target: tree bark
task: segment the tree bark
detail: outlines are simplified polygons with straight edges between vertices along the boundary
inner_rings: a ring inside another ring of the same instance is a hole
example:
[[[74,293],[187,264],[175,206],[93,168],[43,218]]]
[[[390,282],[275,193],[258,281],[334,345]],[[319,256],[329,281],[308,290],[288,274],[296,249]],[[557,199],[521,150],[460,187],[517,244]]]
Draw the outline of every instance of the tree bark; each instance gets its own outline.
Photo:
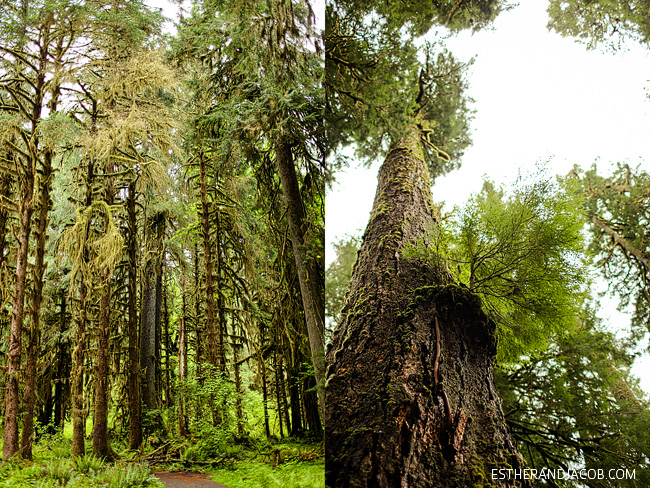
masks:
[[[201,206],[200,219],[202,234],[206,289],[205,314],[206,322],[205,327],[207,338],[207,360],[213,366],[218,367],[218,356],[217,331],[215,317],[215,310],[213,264],[210,225],[210,206],[208,201],[207,180],[207,165],[204,154],[200,154],[199,158],[199,168],[200,190]]]
[[[316,260],[305,252],[306,248],[304,227],[306,216],[300,193],[291,147],[287,141],[280,140],[275,148],[279,174],[292,244],[298,275],[313,364],[317,384],[318,400],[320,413],[324,419],[325,411],[325,402],[323,389],[325,373],[324,330],[324,294],[319,285]]]
[[[138,449],[142,443],[142,415],[140,395],[140,378],[141,372],[139,358],[138,324],[137,309],[137,284],[136,280],[137,268],[137,233],[136,210],[136,181],[130,181],[128,188],[127,202],[128,222],[128,345],[129,362],[128,375],[129,419],[129,449]]]
[[[408,245],[427,246],[430,233],[436,231],[435,211],[431,196],[429,176],[419,144],[419,133],[414,129],[409,137],[392,145],[378,176],[378,186],[372,212],[352,278],[348,299],[328,353],[326,439],[326,485],[334,487],[466,487],[485,482],[495,487],[517,486],[513,480],[491,480],[492,468],[522,468],[522,462],[508,433],[493,379],[493,364],[496,351],[495,326],[483,313],[477,298],[454,283],[447,272],[429,263],[401,255]]]
[[[110,447],[108,435],[108,421],[109,371],[109,341],[111,301],[111,288],[110,279],[105,279],[101,292],[99,318],[98,349],[97,354],[96,383],[93,435],[93,454],[97,457],[109,461],[113,461],[113,455]]]
[[[57,359],[57,366],[54,390],[54,426],[63,433],[66,414],[66,406],[70,391],[70,357],[69,342],[63,340],[63,335],[67,330],[67,294],[64,292],[60,292],[60,312],[58,322],[60,329],[58,334]]]
[[[46,266],[45,257],[45,247],[47,238],[48,214],[51,207],[50,191],[53,177],[52,164],[53,153],[46,151],[43,158],[43,165],[41,182],[39,194],[39,207],[35,233],[36,241],[36,255],[33,270],[33,284],[32,303],[30,309],[30,324],[25,373],[24,414],[23,419],[23,429],[21,435],[21,454],[26,459],[32,459],[32,446],[34,435],[35,394],[37,374],[37,364],[40,341],[40,324],[41,306],[43,294],[43,278]]]
[[[149,256],[146,262],[143,280],[141,322],[140,364],[143,371],[142,392],[142,403],[148,411],[156,411],[160,406],[160,371],[161,322],[162,296],[162,235],[165,223],[164,214],[158,213],[148,221],[148,242]],[[148,416],[150,423],[146,427],[148,433],[163,427],[162,417],[159,412]]]
[[[178,380],[179,385],[178,402],[178,422],[179,434],[182,438],[187,436],[187,429],[184,411],[184,397],[183,390],[185,377],[186,363],[186,349],[185,326],[185,317],[186,313],[185,298],[183,293],[183,308],[181,317],[179,317],[179,340],[178,363]]]
[[[622,248],[626,256],[631,255],[647,269],[650,270],[650,257],[648,256],[642,251],[636,248],[626,239],[609,226],[605,220],[592,215],[591,219],[594,224],[601,229],[614,240],[614,242]]]

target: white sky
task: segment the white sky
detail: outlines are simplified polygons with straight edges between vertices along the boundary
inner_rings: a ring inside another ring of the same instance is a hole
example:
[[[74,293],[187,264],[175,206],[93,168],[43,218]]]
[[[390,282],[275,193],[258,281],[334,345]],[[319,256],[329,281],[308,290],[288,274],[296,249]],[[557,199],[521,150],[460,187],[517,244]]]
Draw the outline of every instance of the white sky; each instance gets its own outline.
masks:
[[[650,101],[647,96],[650,85],[650,51],[630,42],[627,51],[614,54],[588,50],[582,45],[547,30],[546,0],[528,0],[512,10],[501,14],[494,24],[495,29],[474,34],[467,32],[448,40],[447,47],[461,60],[477,57],[469,72],[469,94],[475,101],[476,116],[472,124],[474,144],[465,152],[460,169],[438,180],[433,189],[433,200],[446,203],[447,209],[464,202],[470,194],[481,190],[483,174],[498,183],[513,183],[519,169],[532,169],[537,161],[552,158],[547,166],[554,174],[567,174],[575,163],[586,168],[598,159],[604,174],[611,163],[627,161],[635,166],[640,163],[649,170],[650,164],[642,159],[650,153]],[[361,234],[367,224],[376,189],[377,162],[370,168],[354,167],[336,175],[338,183],[326,194],[326,260],[328,264],[335,258],[332,244],[348,233]],[[627,327],[629,318],[614,311],[615,302],[611,301],[600,315],[614,328]],[[634,373],[641,378],[643,388],[650,393],[650,361],[647,356],[635,364]]]

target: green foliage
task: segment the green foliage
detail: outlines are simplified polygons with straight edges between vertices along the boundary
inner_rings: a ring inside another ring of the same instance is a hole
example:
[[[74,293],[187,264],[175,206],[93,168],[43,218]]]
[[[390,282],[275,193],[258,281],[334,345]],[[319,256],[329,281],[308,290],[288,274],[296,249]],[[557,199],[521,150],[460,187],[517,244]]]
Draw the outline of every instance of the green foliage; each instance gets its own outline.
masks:
[[[329,152],[336,152],[339,147],[355,143],[359,157],[372,159],[384,154],[389,144],[402,138],[417,123],[423,128],[424,154],[433,179],[457,167],[464,150],[471,142],[469,135],[469,123],[471,116],[464,78],[467,64],[458,61],[445,47],[441,37],[434,43],[425,43],[423,48],[418,48],[415,39],[404,35],[402,27],[385,21],[381,16],[363,17],[347,16],[333,4],[328,4],[326,11],[326,66],[325,89]],[[449,154],[453,162],[439,158],[439,153],[433,149],[434,145]],[[335,169],[345,162],[335,160],[331,163]]]
[[[158,483],[150,472],[148,465],[140,464],[117,466],[105,470],[96,477],[96,481],[108,488],[143,488]]]
[[[84,456],[74,460],[70,459],[48,458],[44,464],[23,465],[16,460],[10,463],[3,463],[0,468],[0,485],[9,488],[28,488],[32,487],[47,488],[161,488],[162,484],[154,478],[146,464],[120,464],[105,466],[102,462],[91,456]]]
[[[637,2],[631,2],[620,0],[550,0],[548,8],[549,20],[548,27],[565,36],[575,37],[592,49],[604,45],[614,50],[620,49],[627,38],[647,45],[650,40],[650,19],[647,14],[650,4],[645,0]]]
[[[527,181],[521,178],[508,194],[486,181],[481,193],[473,196],[463,208],[457,211],[454,218],[445,220],[433,232],[435,249],[413,247],[405,250],[405,254],[431,260],[436,264],[446,266],[456,279],[480,297],[485,311],[498,325],[498,360],[502,363],[514,363],[522,356],[545,348],[551,336],[571,327],[584,295],[585,271],[584,241],[581,231],[583,224],[575,199],[554,182],[546,179]]]
[[[86,454],[86,455],[74,458],[73,462],[75,470],[80,473],[91,474],[99,471],[105,465],[102,459],[97,457],[92,454]]]
[[[596,266],[607,281],[610,291],[620,299],[619,308],[623,310],[633,307],[632,332],[638,340],[643,333],[650,331],[650,245],[648,228],[650,228],[650,174],[640,167],[633,169],[627,164],[619,164],[610,176],[601,176],[595,163],[589,170],[584,171],[576,166],[569,177],[571,189],[581,200],[583,210],[589,224],[590,234],[588,249],[594,256]]]
[[[211,470],[211,478],[232,488],[324,488],[324,466],[322,448],[317,444],[289,442],[281,443],[267,443],[258,446],[258,454],[249,453],[249,457],[237,461],[233,467]]]
[[[43,476],[55,485],[65,486],[71,478],[73,473],[73,467],[72,462],[68,459],[61,459],[53,458],[47,462],[43,470]]]
[[[340,321],[340,315],[349,286],[349,284],[357,257],[357,253],[361,244],[361,239],[356,236],[346,236],[333,244],[336,255],[336,259],[329,266],[326,271],[326,293],[325,297],[326,311],[326,316],[328,328],[331,329]]]
[[[529,467],[565,468],[576,463],[589,469],[636,469],[636,480],[593,480],[589,487],[627,487],[648,486],[650,479],[646,464],[650,451],[647,433],[650,426],[650,407],[628,371],[633,359],[629,346],[616,340],[613,334],[605,331],[590,313],[584,312],[578,323],[568,334],[559,337],[547,351],[533,356],[517,365],[495,371],[495,377],[509,428],[518,445],[518,450],[525,457]],[[560,486],[572,487],[583,486],[574,480]],[[539,479],[539,486],[557,486],[544,481]]]

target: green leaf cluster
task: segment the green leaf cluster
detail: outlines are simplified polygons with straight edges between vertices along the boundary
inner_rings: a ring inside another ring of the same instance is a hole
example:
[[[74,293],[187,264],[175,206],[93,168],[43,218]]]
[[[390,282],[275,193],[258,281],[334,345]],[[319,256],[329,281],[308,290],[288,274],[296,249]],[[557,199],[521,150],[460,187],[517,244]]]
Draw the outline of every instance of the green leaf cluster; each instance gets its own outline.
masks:
[[[495,377],[509,428],[530,468],[566,469],[577,464],[588,469],[603,469],[606,474],[611,469],[636,469],[636,480],[590,480],[590,487],[628,487],[647,486],[650,482],[650,474],[646,468],[650,447],[646,433],[650,427],[650,411],[635,379],[630,376],[629,369],[634,356],[630,351],[630,345],[619,342],[611,332],[607,332],[589,310],[585,310],[569,333],[558,337],[548,350],[511,367],[495,370]],[[546,480],[538,480],[538,486],[553,486],[572,487],[583,486],[576,481],[562,481],[556,484]]]
[[[590,229],[588,249],[594,257],[596,266],[607,281],[610,291],[619,298],[621,311],[633,306],[632,333],[637,336],[650,330],[650,174],[639,166],[634,168],[627,164],[619,163],[610,175],[599,174],[596,163],[587,171],[575,166],[569,180],[572,190],[581,200],[582,208],[588,220]]]
[[[620,0],[550,0],[548,8],[549,20],[548,27],[565,36],[575,37],[581,42],[585,43],[588,49],[593,49],[599,46],[605,46],[613,50],[620,49],[627,38],[647,46],[650,41],[650,18],[648,14],[650,3],[646,0],[632,2]]]
[[[498,361],[503,364],[515,363],[524,356],[546,348],[555,335],[571,327],[584,295],[585,271],[584,239],[582,233],[583,222],[574,198],[561,187],[559,183],[546,178],[520,179],[508,193],[487,180],[481,192],[471,197],[465,206],[443,220],[434,232],[434,249],[415,246],[405,249],[404,254],[426,259],[446,267],[458,281],[480,297],[485,311],[498,326]]]

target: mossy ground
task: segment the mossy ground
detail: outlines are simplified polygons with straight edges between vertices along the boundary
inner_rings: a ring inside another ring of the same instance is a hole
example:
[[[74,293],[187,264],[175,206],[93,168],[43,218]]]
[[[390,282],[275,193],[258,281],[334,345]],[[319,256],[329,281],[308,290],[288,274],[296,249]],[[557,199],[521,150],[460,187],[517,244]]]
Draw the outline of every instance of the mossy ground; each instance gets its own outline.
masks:
[[[246,448],[240,445],[228,445],[218,454],[194,452],[212,444],[207,439],[181,440],[177,445],[171,442],[170,449],[182,452],[182,458],[211,462],[215,458],[228,458],[222,467],[207,467],[203,464],[183,463],[158,464],[150,466],[134,459],[137,453],[127,451],[126,447],[112,441],[113,448],[121,458],[115,464],[106,464],[89,455],[79,459],[72,459],[72,431],[67,431],[51,436],[44,436],[33,446],[33,461],[17,459],[0,464],[0,487],[7,488],[157,488],[164,487],[151,473],[157,470],[189,470],[208,473],[213,480],[232,488],[324,488],[324,454],[321,442],[312,440],[278,441],[252,440]],[[189,444],[196,448],[191,452],[186,448]],[[142,453],[150,452],[145,448]]]
[[[215,481],[232,488],[324,488],[324,453],[322,445],[317,441],[284,440],[282,441],[260,441],[245,448],[232,448],[229,453],[230,459],[223,466],[191,469],[207,473]],[[161,469],[180,470],[187,468],[179,463],[162,466]]]

